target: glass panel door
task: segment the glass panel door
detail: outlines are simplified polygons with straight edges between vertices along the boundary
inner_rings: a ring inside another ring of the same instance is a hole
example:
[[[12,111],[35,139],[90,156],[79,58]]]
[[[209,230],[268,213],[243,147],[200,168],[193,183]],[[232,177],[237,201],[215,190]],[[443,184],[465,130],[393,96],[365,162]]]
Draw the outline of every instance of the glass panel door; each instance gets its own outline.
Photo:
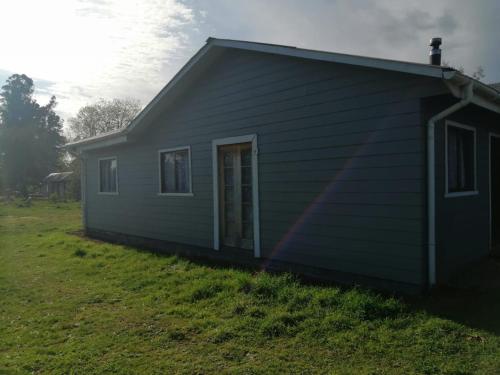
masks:
[[[220,223],[222,243],[226,246],[253,249],[253,216],[252,193],[252,166],[251,143],[245,143],[219,147],[219,171]]]

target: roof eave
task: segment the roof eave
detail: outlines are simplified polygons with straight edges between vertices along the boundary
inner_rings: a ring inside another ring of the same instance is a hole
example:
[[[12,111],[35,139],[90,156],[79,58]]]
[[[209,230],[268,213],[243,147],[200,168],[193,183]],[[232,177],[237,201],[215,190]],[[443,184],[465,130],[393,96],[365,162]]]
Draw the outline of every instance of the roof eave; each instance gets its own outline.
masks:
[[[421,75],[438,78],[443,78],[443,72],[452,71],[452,69],[439,66],[434,66],[430,65],[368,57],[337,53],[312,50],[301,49],[294,47],[232,40],[222,39],[212,39],[208,38],[207,43],[215,46],[276,54],[307,59],[345,64],[400,72]]]
[[[77,152],[82,152],[96,149],[106,147],[113,146],[125,143],[128,141],[128,136],[120,132],[107,137],[98,138],[91,140],[85,141],[70,143],[64,146],[68,149],[73,150]]]
[[[474,94],[471,101],[474,104],[481,107],[495,112],[500,114],[500,92],[490,86],[471,77],[465,75],[459,72],[454,72],[454,74],[445,77],[445,82],[453,95],[461,99],[463,91],[461,88],[469,83],[473,83],[473,90]]]
[[[480,95],[475,97],[476,104],[500,113],[500,93],[491,87],[460,73],[453,69],[440,66],[375,58],[328,52],[302,49],[294,47],[234,40],[209,38],[206,43],[182,68],[172,79],[153,99],[127,127],[118,132],[67,144],[65,148],[81,151],[91,150],[120,144],[129,141],[129,134],[139,128],[153,108],[163,99],[180,80],[188,74],[192,67],[198,63],[213,47],[230,48],[274,54],[300,58],[372,68],[443,79],[454,96],[461,95],[460,87],[473,80],[475,89]]]

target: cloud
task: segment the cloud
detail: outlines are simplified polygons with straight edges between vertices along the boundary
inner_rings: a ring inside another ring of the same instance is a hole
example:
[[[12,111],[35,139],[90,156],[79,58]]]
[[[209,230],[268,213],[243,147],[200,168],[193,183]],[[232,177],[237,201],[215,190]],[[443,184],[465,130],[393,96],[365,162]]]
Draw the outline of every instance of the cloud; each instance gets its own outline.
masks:
[[[81,106],[99,98],[134,97],[146,104],[203,44],[208,36],[292,45],[300,47],[427,63],[430,37],[443,36],[443,59],[455,66],[463,66],[470,74],[479,64],[484,67],[487,81],[500,81],[500,50],[498,40],[500,33],[500,2],[496,0],[469,1],[465,0],[379,0],[375,1],[363,0],[162,0],[52,0],[48,2],[36,0],[2,0],[0,19],[0,45],[2,49],[0,68],[4,71],[29,74],[37,82],[44,80],[43,89],[36,92],[46,100],[51,92],[56,95],[60,104],[59,109],[64,118],[74,114]]]
[[[465,0],[410,0],[406,1],[392,0],[313,0],[309,1],[291,0],[254,0],[250,1],[236,0],[220,0],[215,3],[208,0],[191,0],[195,8],[207,11],[207,19],[202,30],[215,36],[291,45],[301,47],[417,62],[428,62],[429,38],[436,36],[443,37],[443,57],[455,66],[463,66],[469,74],[479,65],[484,66],[488,81],[500,81],[500,52],[498,40],[500,33],[500,2],[496,0],[485,0],[473,2]]]
[[[83,105],[100,97],[135,97],[146,103],[154,92],[159,90],[168,77],[162,76],[171,59],[176,60],[188,43],[184,29],[195,22],[193,11],[178,0],[152,0],[146,1],[124,0],[69,0],[53,1],[49,7],[45,1],[21,1],[3,3],[0,19],[0,30],[2,50],[9,53],[2,53],[0,68],[14,72],[24,73],[34,78],[39,77],[52,83],[44,90],[54,94],[58,97],[60,113],[73,114]],[[37,94],[43,97],[45,92],[38,89]]]

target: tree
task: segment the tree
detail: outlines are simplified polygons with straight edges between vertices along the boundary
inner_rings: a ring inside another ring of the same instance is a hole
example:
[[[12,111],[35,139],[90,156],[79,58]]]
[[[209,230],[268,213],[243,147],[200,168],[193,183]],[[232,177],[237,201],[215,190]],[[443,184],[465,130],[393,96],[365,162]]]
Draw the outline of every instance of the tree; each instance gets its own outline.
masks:
[[[475,79],[481,81],[485,78],[486,75],[482,66],[478,66],[476,69],[470,76]],[[442,66],[447,67],[449,67],[455,69],[460,72],[460,73],[465,74],[464,68],[462,66],[456,67],[453,66],[448,62],[444,60],[443,59]]]
[[[132,99],[117,99],[109,100],[101,99],[95,103],[85,106],[80,109],[75,117],[69,119],[69,137],[74,140],[79,140],[122,128],[128,125],[141,110],[141,106],[139,101]]]
[[[62,153],[59,147],[65,141],[61,134],[63,122],[54,110],[57,104],[56,97],[52,97],[47,105],[41,107],[33,97],[34,89],[33,80],[24,74],[14,74],[8,78],[0,93],[0,165],[2,166],[3,182],[5,188],[19,191],[26,194],[31,187],[38,186],[47,174],[57,169]]]
[[[79,201],[81,198],[81,159],[73,155],[68,161],[67,159],[66,170],[73,172],[73,173],[66,188],[67,196],[68,198]]]
[[[472,74],[472,78],[473,78],[480,81],[485,78],[485,75],[484,70],[482,66],[478,66],[474,72]]]

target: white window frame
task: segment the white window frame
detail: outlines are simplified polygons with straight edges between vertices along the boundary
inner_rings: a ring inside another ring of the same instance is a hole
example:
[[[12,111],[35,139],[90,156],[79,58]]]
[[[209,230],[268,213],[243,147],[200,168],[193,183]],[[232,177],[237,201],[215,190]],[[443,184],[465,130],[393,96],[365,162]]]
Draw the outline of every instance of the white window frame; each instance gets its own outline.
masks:
[[[118,174],[119,176],[119,171],[118,160],[117,156],[109,156],[111,157],[107,157],[99,158],[98,161],[98,194],[101,195],[118,195],[119,193],[119,184],[118,186],[119,179]],[[105,161],[107,160],[116,160],[116,182],[115,180],[116,186],[116,191],[114,192],[102,192],[101,189],[101,179],[100,181],[101,173],[101,161]]]
[[[219,195],[218,151],[218,146],[246,143],[251,143],[252,147],[252,192],[254,243],[254,257],[259,259],[261,255],[260,232],[259,203],[258,160],[258,147],[256,134],[246,135],[212,140],[212,163],[213,185],[214,219],[213,246],[214,250],[220,250]]]
[[[471,126],[448,120],[445,123],[445,186],[445,198],[462,197],[467,196],[478,195],[479,193],[477,187],[477,133],[475,127]],[[456,192],[449,192],[448,169],[448,129],[450,126],[465,129],[473,132],[473,146],[474,148],[473,153],[474,157],[473,166],[473,175],[474,173],[473,181],[474,185],[472,190]]]
[[[165,149],[158,150],[158,196],[183,197],[193,197],[194,195],[192,185],[192,171],[191,152],[191,148],[188,144],[188,146],[183,146]],[[180,193],[181,192],[162,192],[162,178],[161,157],[162,153],[180,151],[183,150],[188,150],[189,184],[189,191]]]

